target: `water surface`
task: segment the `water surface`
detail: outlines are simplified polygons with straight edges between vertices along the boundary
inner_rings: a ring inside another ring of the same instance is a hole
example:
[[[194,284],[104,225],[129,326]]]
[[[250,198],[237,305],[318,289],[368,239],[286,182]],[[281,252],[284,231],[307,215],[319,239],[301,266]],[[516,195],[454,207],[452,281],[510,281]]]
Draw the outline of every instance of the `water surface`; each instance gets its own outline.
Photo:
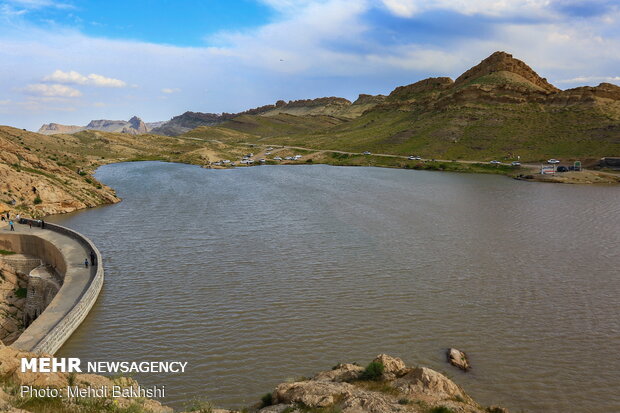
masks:
[[[90,316],[59,352],[61,356],[79,357],[85,360],[188,360],[190,370],[182,375],[136,375],[143,385],[166,385],[166,403],[180,409],[192,397],[206,397],[217,405],[230,408],[250,405],[279,382],[324,370],[341,361],[367,363],[381,351],[447,373],[479,402],[534,412],[620,412],[620,276],[620,188],[524,183],[503,177],[387,169],[317,166],[267,166],[228,170],[208,170],[181,164],[142,162],[103,166],[96,177],[117,190],[122,203],[49,219],[79,230],[91,238],[103,253],[107,277],[102,293]],[[445,348],[453,346],[468,352],[474,368],[466,375],[445,363]]]

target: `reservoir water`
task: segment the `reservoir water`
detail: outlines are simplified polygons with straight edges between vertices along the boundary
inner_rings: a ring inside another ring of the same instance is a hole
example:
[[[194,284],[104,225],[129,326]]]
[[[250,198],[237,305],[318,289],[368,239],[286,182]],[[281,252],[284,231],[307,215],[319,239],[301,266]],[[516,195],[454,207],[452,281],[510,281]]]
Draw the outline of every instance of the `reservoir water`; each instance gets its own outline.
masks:
[[[445,372],[479,402],[532,412],[620,412],[620,188],[527,183],[495,176],[371,168],[316,166],[266,166],[213,171],[189,165],[142,162],[110,165],[99,168],[96,178],[116,189],[124,202],[49,219],[90,236],[103,254],[107,280],[92,313],[57,354],[89,361],[188,361],[186,374],[135,374],[141,385],[166,385],[165,403],[179,409],[191,398],[207,398],[219,407],[238,408],[255,403],[278,383],[324,370],[342,361],[367,364],[376,354],[386,353]],[[465,374],[445,363],[446,347],[456,347],[468,353],[474,368]]]

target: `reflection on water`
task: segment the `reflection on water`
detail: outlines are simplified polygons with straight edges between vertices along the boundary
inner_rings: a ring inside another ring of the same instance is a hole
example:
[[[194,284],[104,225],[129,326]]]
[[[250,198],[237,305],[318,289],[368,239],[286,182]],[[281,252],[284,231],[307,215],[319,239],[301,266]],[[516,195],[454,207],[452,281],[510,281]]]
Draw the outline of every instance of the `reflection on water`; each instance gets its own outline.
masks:
[[[88,234],[101,249],[107,270],[104,291],[89,317],[58,354],[90,360],[188,360],[188,372],[182,375],[136,375],[143,385],[166,385],[167,403],[179,408],[192,397],[206,397],[222,407],[240,407],[256,402],[260,396],[285,379],[308,375],[342,361],[357,361],[364,364],[382,351],[448,373],[481,403],[499,403],[515,410],[601,412],[620,411],[620,297],[619,266],[620,192],[618,188],[522,183],[502,177],[384,169],[317,166],[258,167],[230,170],[208,170],[186,165],[145,162],[104,166],[96,177],[117,189],[123,203],[49,219]],[[452,345],[469,353],[474,368],[466,375],[446,364],[444,350]]]

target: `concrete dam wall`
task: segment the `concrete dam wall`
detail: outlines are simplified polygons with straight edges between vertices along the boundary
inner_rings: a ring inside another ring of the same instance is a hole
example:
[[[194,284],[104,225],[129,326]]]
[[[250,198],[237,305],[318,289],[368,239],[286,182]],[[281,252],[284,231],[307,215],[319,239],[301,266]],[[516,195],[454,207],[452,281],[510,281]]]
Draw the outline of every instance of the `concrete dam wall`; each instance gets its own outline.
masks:
[[[31,270],[27,306],[24,317],[28,317],[25,330],[13,345],[21,350],[38,353],[53,354],[59,349],[83,321],[96,301],[103,284],[104,274],[100,252],[88,238],[77,232],[55,224],[45,223],[45,229],[38,228],[38,221],[32,221],[33,227],[26,225],[16,225],[16,232],[0,232],[0,248],[40,259],[44,265]],[[95,260],[95,265],[84,266],[84,260],[91,258],[91,253]]]

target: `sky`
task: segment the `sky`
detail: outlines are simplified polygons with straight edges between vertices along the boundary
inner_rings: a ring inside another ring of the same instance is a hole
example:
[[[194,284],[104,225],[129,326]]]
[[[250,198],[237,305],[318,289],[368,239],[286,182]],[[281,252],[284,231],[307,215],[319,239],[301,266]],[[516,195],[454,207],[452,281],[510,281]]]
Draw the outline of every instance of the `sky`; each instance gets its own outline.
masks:
[[[224,1],[152,0],[0,0],[0,123],[36,131],[44,123],[84,125],[93,119],[125,119],[136,115],[148,122],[163,121],[187,111],[212,112],[236,112],[278,101],[333,96],[355,100],[359,94],[387,94],[396,87],[434,76],[456,77],[497,50],[505,51],[522,60],[560,89],[606,82],[620,84],[620,0],[228,0]]]

